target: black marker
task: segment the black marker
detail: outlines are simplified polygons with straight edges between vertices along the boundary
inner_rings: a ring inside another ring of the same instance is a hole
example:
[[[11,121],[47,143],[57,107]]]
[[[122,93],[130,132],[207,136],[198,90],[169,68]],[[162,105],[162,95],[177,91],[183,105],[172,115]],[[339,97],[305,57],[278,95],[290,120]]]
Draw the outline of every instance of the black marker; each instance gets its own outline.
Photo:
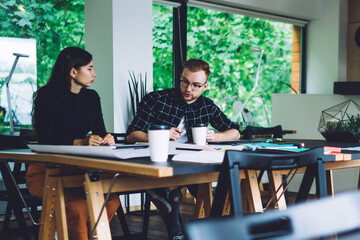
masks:
[[[175,149],[177,150],[181,150],[194,151],[202,151],[202,149],[187,148],[183,148],[179,147]]]
[[[150,146],[148,145],[124,145],[122,146],[117,146],[113,149],[127,149],[132,148],[136,149],[147,148]]]

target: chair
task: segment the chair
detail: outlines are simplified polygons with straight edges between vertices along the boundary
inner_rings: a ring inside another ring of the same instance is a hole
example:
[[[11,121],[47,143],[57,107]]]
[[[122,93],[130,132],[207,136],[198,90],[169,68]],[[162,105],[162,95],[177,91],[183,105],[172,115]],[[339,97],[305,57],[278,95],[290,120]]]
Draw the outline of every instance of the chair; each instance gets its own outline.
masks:
[[[242,134],[244,139],[252,139],[254,135],[272,135],[272,138],[282,138],[283,134],[282,133],[282,129],[281,125],[276,125],[278,126],[270,127],[267,128],[265,127],[248,126],[240,133]]]
[[[225,239],[229,240],[272,239],[316,239],[333,235],[338,234],[337,239],[359,239],[360,235],[360,192],[355,191],[339,194],[333,198],[329,197],[326,198],[291,206],[287,210],[281,211],[270,211],[260,214],[247,215],[242,218],[228,218],[201,220],[190,222],[186,228],[186,233],[189,240],[199,240],[203,239],[210,240],[218,240]]]
[[[34,197],[30,194],[26,187],[20,186],[25,183],[25,175],[26,171],[21,170],[22,164],[20,163],[14,163],[14,169],[12,170],[7,162],[5,163],[0,163],[0,170],[3,177],[4,184],[6,189],[0,192],[0,201],[7,201],[7,203],[3,227],[2,230],[4,232],[8,230],[9,225],[12,212],[14,212],[15,218],[23,238],[24,239],[31,239],[29,230],[26,223],[24,214],[22,209],[29,207],[31,211],[27,213],[29,213],[30,218],[35,226],[34,234],[36,237],[38,230],[37,223],[41,214],[37,211],[37,207],[42,205],[42,200]]]
[[[241,135],[243,135],[243,139],[253,139],[256,135],[260,135],[264,136],[265,135],[271,135],[271,138],[281,138],[283,137],[283,133],[281,125],[276,125],[278,126],[271,127],[265,128],[267,127],[248,126],[241,132]],[[258,179],[258,183],[262,185],[261,180],[263,176],[264,172],[264,170],[261,170],[258,174],[257,181]]]
[[[35,228],[34,234],[37,238],[38,221],[40,216],[37,208],[42,205],[42,200],[32,196],[29,192],[27,188],[23,186],[26,183],[25,178],[27,167],[27,165],[22,163],[15,163],[12,170],[8,162],[0,163],[0,171],[4,181],[5,189],[0,191],[0,201],[3,201],[7,202],[6,209],[2,231],[7,231],[10,223],[12,211],[14,213],[16,221],[22,235],[23,239],[31,239],[30,235],[31,235],[26,223],[25,217],[23,211],[24,208],[28,208],[29,216]],[[22,129],[18,136],[9,136],[11,140],[10,143],[6,142],[0,146],[0,148],[6,149],[21,148],[25,148],[27,143],[36,140],[32,130]]]
[[[142,215],[144,216],[143,221],[143,231],[139,234],[130,234],[129,228],[128,226],[122,206],[119,207],[117,211],[118,218],[122,228],[124,236],[126,239],[130,239],[139,235],[147,237],[149,221],[150,211],[150,202],[149,197],[145,196],[145,191],[140,191],[135,192],[132,192],[122,193],[119,195],[124,195],[126,212],[129,214],[133,212],[130,211],[130,194],[135,193],[139,193],[140,195],[141,203],[141,207],[140,214],[134,213],[134,214],[138,215]],[[114,137],[115,143],[120,144],[125,144],[126,142],[126,133],[111,133]]]
[[[265,170],[271,171],[273,170],[298,169],[296,168],[306,167],[306,169],[296,200],[298,202],[306,200],[308,196],[314,178],[316,178],[316,186],[318,197],[326,197],[326,186],[325,165],[323,161],[323,147],[319,148],[314,148],[306,151],[293,153],[284,153],[264,152],[229,150],[225,152],[225,156],[221,168],[210,215],[212,217],[221,217],[226,197],[228,192],[230,193],[230,201],[231,209],[230,213],[235,217],[241,217],[243,214],[242,209],[239,172],[240,169]]]

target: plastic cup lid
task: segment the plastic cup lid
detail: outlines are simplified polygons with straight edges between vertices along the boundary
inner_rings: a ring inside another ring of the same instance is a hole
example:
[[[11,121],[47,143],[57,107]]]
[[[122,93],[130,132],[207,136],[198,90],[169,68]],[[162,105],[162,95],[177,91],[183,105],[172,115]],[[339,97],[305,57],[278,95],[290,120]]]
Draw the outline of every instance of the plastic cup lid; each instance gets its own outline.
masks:
[[[151,125],[149,129],[150,130],[168,130],[171,128],[167,125]]]

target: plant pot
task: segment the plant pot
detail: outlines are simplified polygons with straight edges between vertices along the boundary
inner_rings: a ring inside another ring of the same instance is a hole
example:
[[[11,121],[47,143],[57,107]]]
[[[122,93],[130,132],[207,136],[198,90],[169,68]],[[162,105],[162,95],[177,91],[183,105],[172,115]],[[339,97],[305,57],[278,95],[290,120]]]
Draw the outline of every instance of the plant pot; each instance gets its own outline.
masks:
[[[360,134],[354,134],[350,132],[325,132],[321,133],[323,136],[327,141],[338,142],[359,142],[360,138]]]
[[[327,141],[340,142],[359,142],[360,138],[360,106],[352,100],[349,100],[339,104],[322,111],[318,128],[318,130],[323,136]]]

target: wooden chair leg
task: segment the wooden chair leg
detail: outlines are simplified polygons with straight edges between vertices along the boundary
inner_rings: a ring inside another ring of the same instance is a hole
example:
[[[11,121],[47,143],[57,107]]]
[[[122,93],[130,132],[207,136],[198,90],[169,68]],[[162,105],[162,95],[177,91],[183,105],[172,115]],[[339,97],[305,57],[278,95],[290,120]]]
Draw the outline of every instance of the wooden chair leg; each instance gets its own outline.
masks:
[[[11,218],[12,208],[12,204],[11,202],[7,202],[7,204],[4,220],[2,231],[7,231],[8,229]]]
[[[121,204],[117,210],[117,213],[120,224],[122,228],[123,232],[125,238],[128,239],[130,238],[130,233],[127,222],[125,216],[122,206]]]
[[[145,207],[143,219],[143,228],[142,233],[144,238],[147,239],[149,223],[150,212],[151,202],[149,197],[145,193]]]

